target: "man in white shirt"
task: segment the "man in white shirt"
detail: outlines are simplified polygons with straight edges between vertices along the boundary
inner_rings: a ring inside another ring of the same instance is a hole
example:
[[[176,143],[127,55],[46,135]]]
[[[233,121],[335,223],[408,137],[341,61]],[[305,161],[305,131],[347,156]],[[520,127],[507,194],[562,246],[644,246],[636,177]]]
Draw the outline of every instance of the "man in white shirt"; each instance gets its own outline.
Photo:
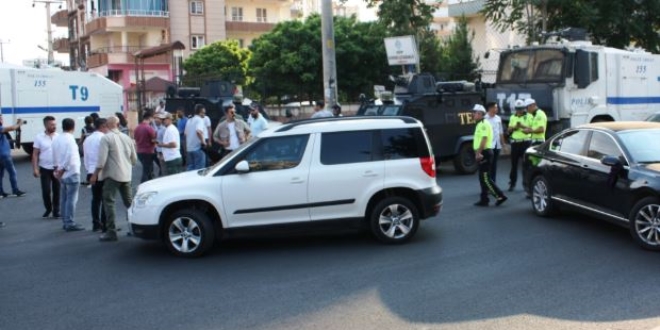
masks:
[[[230,104],[225,111],[226,115],[224,121],[218,124],[213,135],[213,140],[223,147],[221,158],[222,158],[236,149],[242,144],[246,142],[251,132],[247,124],[243,121],[241,116],[236,116],[236,111],[234,105]]]
[[[268,123],[266,119],[262,116],[259,110],[259,106],[256,104],[252,104],[248,107],[250,107],[250,115],[248,119],[248,124],[250,127],[251,135],[256,136],[260,133],[268,128]]]
[[[325,102],[320,100],[316,102],[314,109],[315,113],[311,116],[312,119],[321,118],[333,117],[333,113],[326,109],[325,108]]]
[[[62,122],[63,133],[57,136],[53,142],[52,147],[55,166],[55,171],[54,176],[59,179],[61,184],[60,201],[60,206],[63,223],[63,229],[68,232],[85,230],[83,227],[74,221],[75,211],[77,201],[80,182],[80,171],[81,163],[79,149],[74,137],[75,121],[70,118],[65,118]]]
[[[493,132],[493,143],[492,141],[493,156],[489,173],[491,178],[493,182],[496,182],[497,165],[498,159],[505,141],[504,138],[502,122],[501,118],[497,114],[498,110],[498,106],[496,102],[488,102],[486,104],[487,114],[485,118],[490,124],[492,128]]]
[[[96,130],[83,141],[84,163],[87,175],[87,182],[88,182],[96,169],[97,165],[100,144],[103,137],[108,130],[107,121],[105,118],[100,118],[95,121],[95,126]],[[92,231],[96,232],[101,231],[105,232],[106,224],[106,215],[102,206],[103,180],[97,180],[91,187],[92,191],[91,210],[93,227]]]
[[[159,104],[155,109],[154,114],[157,115],[165,112],[165,101],[160,99]]]
[[[159,141],[158,145],[161,149],[165,167],[166,169],[166,174],[169,175],[180,173],[182,170],[182,158],[179,147],[180,145],[180,138],[178,130],[172,123],[172,115],[169,113],[160,114],[160,117],[163,121],[165,128],[162,141]]]
[[[187,170],[203,169],[206,165],[206,155],[203,150],[207,145],[205,131],[205,127],[204,119],[206,110],[202,104],[195,104],[195,116],[189,119],[186,124],[185,133],[187,156]]]
[[[45,131],[36,136],[33,143],[32,163],[33,171],[33,176],[40,179],[42,194],[42,198],[45,211],[42,217],[47,218],[52,214],[53,218],[60,218],[60,181],[55,178],[54,173],[54,166],[52,146],[53,141],[59,135],[56,131],[56,121],[54,117],[50,116],[46,116],[43,120]]]

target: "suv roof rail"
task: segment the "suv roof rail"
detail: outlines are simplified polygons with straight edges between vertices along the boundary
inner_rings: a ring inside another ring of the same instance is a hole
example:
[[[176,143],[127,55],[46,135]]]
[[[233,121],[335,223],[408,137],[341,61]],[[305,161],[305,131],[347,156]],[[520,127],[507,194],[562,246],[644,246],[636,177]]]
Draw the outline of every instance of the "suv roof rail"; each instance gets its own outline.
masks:
[[[348,116],[346,117],[332,117],[311,119],[305,119],[293,121],[285,124],[279,128],[274,132],[283,132],[288,131],[296,127],[314,123],[327,122],[335,122],[355,120],[362,120],[385,119],[398,119],[407,124],[417,123],[417,120],[411,117],[405,116]]]

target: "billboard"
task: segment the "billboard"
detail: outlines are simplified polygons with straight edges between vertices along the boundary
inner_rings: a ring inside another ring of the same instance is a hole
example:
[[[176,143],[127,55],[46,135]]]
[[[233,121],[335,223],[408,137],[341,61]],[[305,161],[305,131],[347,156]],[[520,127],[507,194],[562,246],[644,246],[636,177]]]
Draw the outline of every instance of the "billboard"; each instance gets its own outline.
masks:
[[[400,65],[417,64],[419,60],[416,43],[414,36],[410,35],[408,36],[403,36],[386,38],[384,39],[388,62],[390,66]]]

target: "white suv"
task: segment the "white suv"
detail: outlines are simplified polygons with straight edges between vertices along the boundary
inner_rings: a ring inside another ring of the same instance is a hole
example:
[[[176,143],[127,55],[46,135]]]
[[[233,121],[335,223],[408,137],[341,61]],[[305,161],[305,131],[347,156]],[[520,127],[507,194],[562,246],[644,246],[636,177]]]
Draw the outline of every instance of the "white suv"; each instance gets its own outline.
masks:
[[[418,229],[420,220],[434,216],[439,213],[442,203],[442,192],[436,181],[435,161],[423,125],[415,119],[408,117],[345,117],[310,120],[289,123],[266,131],[234,151],[217,164],[204,170],[192,171],[145,182],[139,186],[129,213],[130,228],[134,236],[162,240],[174,255],[192,257],[202,255],[219,239],[233,234],[264,229],[269,233],[286,229],[326,229],[330,226],[368,228],[377,239],[386,243],[402,243],[412,238]]]

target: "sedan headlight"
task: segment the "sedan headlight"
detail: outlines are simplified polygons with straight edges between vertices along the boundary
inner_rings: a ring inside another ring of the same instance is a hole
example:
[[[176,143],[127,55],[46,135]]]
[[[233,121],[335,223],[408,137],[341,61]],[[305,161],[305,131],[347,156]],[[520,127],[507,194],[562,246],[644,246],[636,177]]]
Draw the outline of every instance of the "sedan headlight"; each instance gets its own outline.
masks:
[[[158,192],[154,191],[149,192],[141,193],[135,196],[134,203],[135,207],[145,207],[156,196]]]

